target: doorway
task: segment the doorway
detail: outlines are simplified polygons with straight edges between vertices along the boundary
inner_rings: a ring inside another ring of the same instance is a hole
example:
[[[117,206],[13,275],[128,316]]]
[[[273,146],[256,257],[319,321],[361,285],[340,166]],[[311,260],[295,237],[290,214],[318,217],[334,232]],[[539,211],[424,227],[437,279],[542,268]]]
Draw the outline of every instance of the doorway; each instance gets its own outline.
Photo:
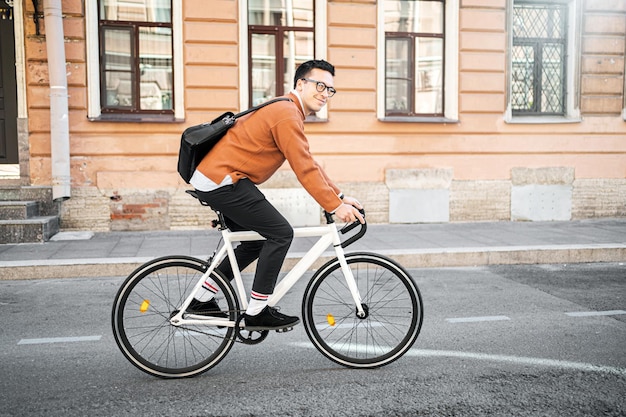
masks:
[[[17,84],[15,62],[15,44],[13,14],[13,9],[2,0],[0,3],[0,165],[14,164],[18,164],[18,143],[17,120]]]

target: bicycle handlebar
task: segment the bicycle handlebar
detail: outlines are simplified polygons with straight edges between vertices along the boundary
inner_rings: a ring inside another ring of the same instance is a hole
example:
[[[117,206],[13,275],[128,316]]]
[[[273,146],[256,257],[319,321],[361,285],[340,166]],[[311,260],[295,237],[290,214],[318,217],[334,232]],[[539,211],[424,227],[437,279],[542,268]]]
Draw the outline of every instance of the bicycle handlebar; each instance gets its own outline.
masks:
[[[358,220],[354,221],[356,222],[349,223],[343,226],[339,231],[341,234],[345,234],[357,227],[360,226],[360,228],[358,232],[341,243],[341,247],[344,248],[348,246],[356,241],[365,235],[367,228],[367,223],[362,223]],[[333,214],[324,211],[324,214],[328,225],[329,224],[334,223]],[[358,209],[363,216],[365,219],[365,213],[364,209]]]

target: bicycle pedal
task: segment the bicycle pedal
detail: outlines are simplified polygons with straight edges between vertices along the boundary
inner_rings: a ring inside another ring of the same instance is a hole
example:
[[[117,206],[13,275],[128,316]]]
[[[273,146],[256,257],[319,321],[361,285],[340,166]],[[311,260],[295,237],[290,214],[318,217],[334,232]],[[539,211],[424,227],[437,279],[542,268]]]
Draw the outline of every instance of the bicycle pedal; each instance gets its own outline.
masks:
[[[293,327],[288,327],[284,328],[278,329],[275,331],[278,333],[285,333],[293,330],[295,328]]]

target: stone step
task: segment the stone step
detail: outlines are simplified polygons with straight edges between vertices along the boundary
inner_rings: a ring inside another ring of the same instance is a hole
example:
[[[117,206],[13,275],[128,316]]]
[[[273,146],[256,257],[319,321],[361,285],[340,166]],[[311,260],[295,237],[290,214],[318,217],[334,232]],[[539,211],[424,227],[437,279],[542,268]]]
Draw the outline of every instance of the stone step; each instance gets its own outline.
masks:
[[[46,216],[59,215],[59,207],[58,203],[54,202],[52,198],[52,188],[48,186],[0,186],[0,201],[37,201],[39,206],[39,214]],[[0,220],[4,217],[0,216]]]
[[[11,185],[9,186],[0,186],[0,200],[6,201],[9,200],[52,200],[52,188],[48,186],[19,186]]]
[[[0,244],[31,243],[42,243],[47,241],[55,234],[59,232],[59,216],[40,216],[22,220],[0,220]]]
[[[21,199],[21,187],[17,186],[4,186],[0,187],[0,201],[4,201],[19,200]]]
[[[35,201],[0,201],[0,219],[5,220],[22,220],[38,216],[39,214],[39,204]]]
[[[60,203],[53,201],[52,188],[48,186],[31,186],[5,185],[0,187],[0,244],[34,243],[47,241],[55,234],[59,232],[60,226]]]

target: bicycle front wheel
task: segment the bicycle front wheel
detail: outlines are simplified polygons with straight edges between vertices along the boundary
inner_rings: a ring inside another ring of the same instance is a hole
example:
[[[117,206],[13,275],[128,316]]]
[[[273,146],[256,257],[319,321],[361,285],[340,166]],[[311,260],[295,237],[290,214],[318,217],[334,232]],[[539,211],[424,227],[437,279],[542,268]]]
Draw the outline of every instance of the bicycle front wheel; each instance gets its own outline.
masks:
[[[420,291],[408,272],[393,260],[377,254],[367,253],[354,253],[345,256],[356,282],[362,301],[365,317],[358,317],[356,307],[338,259],[331,260],[319,269],[314,275],[304,293],[302,309],[303,321],[306,332],[317,349],[325,356],[335,362],[351,368],[374,368],[388,364],[398,359],[413,345],[419,334],[423,318],[423,307]]]
[[[165,378],[177,378],[193,376],[206,371],[221,361],[232,347],[235,339],[233,327],[220,328],[208,325],[187,325],[175,326],[170,321],[208,268],[206,262],[186,256],[174,256],[156,259],[143,265],[136,270],[124,281],[115,298],[112,313],[112,324],[115,341],[126,358],[139,369],[152,375]],[[218,271],[213,271],[210,277],[214,280],[219,290],[217,300],[223,311],[228,312],[230,321],[235,321],[239,305],[231,284]]]

